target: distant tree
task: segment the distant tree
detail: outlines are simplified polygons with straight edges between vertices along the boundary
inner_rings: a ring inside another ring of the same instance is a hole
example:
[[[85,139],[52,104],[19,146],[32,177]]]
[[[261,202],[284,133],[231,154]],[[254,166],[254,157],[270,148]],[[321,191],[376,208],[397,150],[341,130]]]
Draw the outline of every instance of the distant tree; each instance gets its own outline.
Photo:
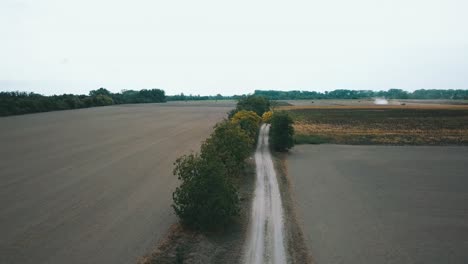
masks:
[[[223,164],[216,155],[202,158],[197,155],[192,154],[183,156],[176,160],[175,165],[174,173],[182,183],[173,194],[173,207],[183,224],[196,229],[207,230],[223,227],[235,216],[239,215],[239,200],[236,188],[232,184],[226,176],[226,170]]]
[[[102,88],[100,88],[96,90],[91,90],[89,93],[90,96],[95,97],[99,95],[103,95],[106,96],[111,97],[111,92],[106,89],[101,87]]]
[[[93,98],[93,105],[96,106],[101,106],[112,105],[113,103],[113,99],[109,96],[104,95],[100,94],[99,94]]]
[[[258,116],[262,116],[264,112],[269,111],[270,109],[270,103],[268,99],[262,96],[250,95],[251,96],[246,96],[239,99],[236,108],[237,111],[248,110],[246,111],[251,111],[255,112]]]
[[[157,89],[153,89],[149,90],[143,89],[138,92],[138,102],[141,103],[145,103],[164,102],[165,100],[165,94],[163,90]]]
[[[294,135],[293,120],[287,112],[282,111],[278,112],[274,112],[271,120],[270,137],[270,142],[274,150],[282,152],[286,151],[294,146],[294,141],[293,137]]]
[[[114,104],[133,103],[146,103],[165,102],[165,94],[163,90],[157,89],[145,90],[137,91],[125,90],[120,93],[112,93],[105,88],[89,91],[89,96],[83,95],[75,95],[69,94],[45,96],[39,94],[20,92],[0,92],[0,116],[21,114],[59,110],[80,108],[98,106],[102,106]]]
[[[389,89],[386,93],[385,97],[389,99],[407,99],[408,97],[408,93],[405,91],[401,89]]]

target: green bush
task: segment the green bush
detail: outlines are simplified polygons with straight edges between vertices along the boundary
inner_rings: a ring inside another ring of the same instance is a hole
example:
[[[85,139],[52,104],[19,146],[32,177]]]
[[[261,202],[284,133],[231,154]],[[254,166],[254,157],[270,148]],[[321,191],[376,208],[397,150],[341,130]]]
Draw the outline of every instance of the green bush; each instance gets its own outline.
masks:
[[[293,139],[294,134],[293,121],[289,114],[283,111],[280,112],[274,112],[271,120],[270,137],[270,142],[274,150],[284,152],[282,151],[286,151],[294,146],[294,137]]]
[[[177,159],[175,163],[174,175],[181,181],[181,185],[177,188],[173,194],[173,207],[183,224],[196,229],[207,230],[223,227],[235,216],[239,214],[239,200],[236,188],[232,184],[226,174],[227,173],[223,163],[217,157],[212,155],[203,157],[197,155],[191,154]]]
[[[229,118],[233,117],[236,113],[243,110],[255,112],[258,116],[262,116],[264,112],[266,112],[270,110],[270,101],[266,98],[262,96],[259,96],[251,95],[249,96],[244,96],[240,98],[239,99],[237,103],[236,108],[228,113]]]
[[[250,154],[253,141],[239,125],[233,123],[225,120],[224,122],[217,124],[213,133],[202,145],[201,150],[201,157],[207,159],[216,155],[224,165],[229,176],[237,176],[244,167],[244,161]]]

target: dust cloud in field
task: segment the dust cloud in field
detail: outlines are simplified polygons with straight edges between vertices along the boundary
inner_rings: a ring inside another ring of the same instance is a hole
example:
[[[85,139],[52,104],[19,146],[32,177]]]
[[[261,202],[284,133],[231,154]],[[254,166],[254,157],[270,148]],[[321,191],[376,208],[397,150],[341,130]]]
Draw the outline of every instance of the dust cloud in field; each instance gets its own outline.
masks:
[[[374,100],[374,104],[379,105],[388,105],[388,100],[387,100],[383,98],[377,98]]]

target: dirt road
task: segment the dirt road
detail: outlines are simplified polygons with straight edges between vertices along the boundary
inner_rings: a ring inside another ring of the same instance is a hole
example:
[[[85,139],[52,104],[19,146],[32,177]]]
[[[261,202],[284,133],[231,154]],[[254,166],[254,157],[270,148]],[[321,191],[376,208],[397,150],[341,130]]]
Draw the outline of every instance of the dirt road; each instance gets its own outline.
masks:
[[[269,148],[268,136],[269,130],[269,125],[262,125],[260,132],[257,148],[255,155],[256,169],[256,175],[257,177],[253,203],[251,220],[245,252],[245,264],[251,264],[275,263],[274,264],[286,263],[286,255],[284,241],[283,208],[277,178]]]
[[[165,104],[127,105],[45,113],[0,118],[0,263],[132,263],[138,257],[150,251],[164,234],[170,225],[176,221],[171,208],[171,194],[177,184],[177,179],[172,174],[172,164],[179,155],[198,149],[200,142],[209,135],[213,125],[225,116],[230,106],[210,106],[169,103]]]
[[[288,159],[288,170],[292,180],[294,193],[298,203],[298,212],[302,219],[306,239],[315,263],[399,263],[467,263],[468,257],[468,147],[361,146],[325,145],[301,145],[294,148]]]

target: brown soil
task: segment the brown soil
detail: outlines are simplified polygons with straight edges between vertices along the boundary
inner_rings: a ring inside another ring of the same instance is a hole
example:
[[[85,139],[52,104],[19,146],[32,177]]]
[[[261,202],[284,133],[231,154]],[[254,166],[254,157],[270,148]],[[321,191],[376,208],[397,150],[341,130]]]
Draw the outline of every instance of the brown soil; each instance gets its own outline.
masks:
[[[0,263],[130,263],[152,250],[154,246],[177,220],[171,207],[171,194],[178,184],[177,177],[172,175],[173,162],[178,157],[200,147],[200,143],[211,133],[213,125],[223,119],[232,107],[211,106],[207,105],[152,104],[124,105],[32,114],[0,118],[0,209],[0,252]]]
[[[287,249],[290,263],[310,264],[314,263],[312,257],[309,253],[303,235],[302,227],[299,223],[296,206],[294,193],[292,189],[293,186],[292,179],[288,174],[286,159],[288,154],[286,153],[281,153],[273,152],[273,158],[278,177],[278,181],[283,202],[284,212],[287,243],[288,247]]]
[[[290,178],[297,208],[297,214],[302,225],[307,245],[316,263],[344,263],[348,264],[379,263],[466,263],[468,258],[468,209],[468,179],[466,169],[468,162],[468,146],[356,146],[327,144],[323,145],[296,146],[287,156],[288,174]]]

